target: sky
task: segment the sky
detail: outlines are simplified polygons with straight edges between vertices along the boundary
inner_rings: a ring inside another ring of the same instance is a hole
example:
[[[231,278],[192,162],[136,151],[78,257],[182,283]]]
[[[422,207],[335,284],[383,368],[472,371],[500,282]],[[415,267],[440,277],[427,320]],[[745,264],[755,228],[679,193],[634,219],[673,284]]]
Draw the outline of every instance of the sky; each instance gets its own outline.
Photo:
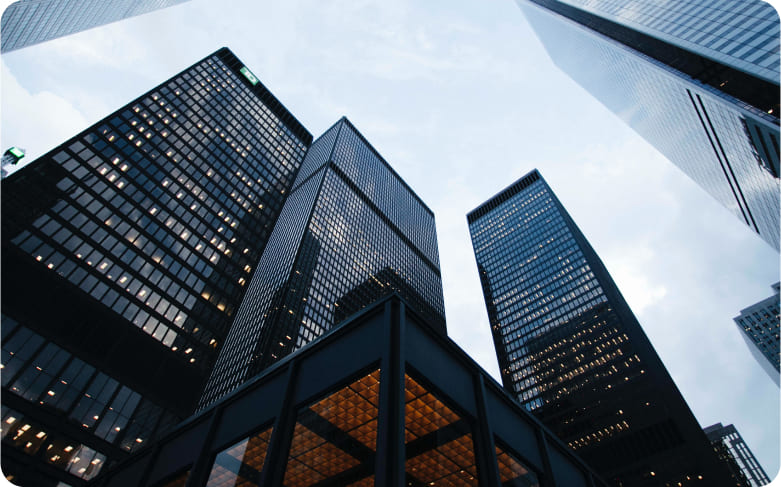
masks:
[[[779,255],[602,105],[554,66],[513,0],[430,0],[422,3],[411,0],[292,0],[272,2],[192,0],[184,4],[6,54],[0,59],[0,147],[25,147],[29,162],[143,93],[220,48],[227,45],[316,138],[344,114],[436,214],[448,333],[452,339],[499,382],[499,374],[465,214],[534,168],[541,173],[604,262],[701,425],[734,424],[772,479],[779,469],[779,389],[754,360],[732,319],[740,310],[772,294],[771,285],[779,280]]]

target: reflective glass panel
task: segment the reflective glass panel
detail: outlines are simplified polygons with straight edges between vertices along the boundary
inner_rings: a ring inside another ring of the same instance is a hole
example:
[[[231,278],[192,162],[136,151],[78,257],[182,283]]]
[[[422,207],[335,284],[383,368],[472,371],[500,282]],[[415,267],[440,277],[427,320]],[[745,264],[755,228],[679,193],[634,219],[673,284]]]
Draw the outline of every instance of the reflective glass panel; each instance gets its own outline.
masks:
[[[508,487],[539,487],[539,482],[536,474],[507,450],[498,445],[495,447],[501,484]]]
[[[216,458],[207,483],[207,487],[216,487],[253,486],[258,485],[273,427],[270,427],[235,444],[219,453]]]
[[[360,486],[373,486],[374,460],[376,444],[379,389],[379,370],[375,370],[315,403],[299,410],[284,478],[284,487],[303,487],[327,482],[331,485]]]
[[[409,485],[449,486],[478,486],[478,479],[470,424],[407,374],[405,380],[405,403],[406,480]]]

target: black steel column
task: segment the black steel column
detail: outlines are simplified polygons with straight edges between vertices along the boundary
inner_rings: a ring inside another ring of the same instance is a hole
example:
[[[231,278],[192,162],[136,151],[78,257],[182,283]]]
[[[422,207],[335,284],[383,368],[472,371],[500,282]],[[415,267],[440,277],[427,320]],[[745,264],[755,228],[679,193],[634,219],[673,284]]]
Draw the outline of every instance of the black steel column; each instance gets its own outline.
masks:
[[[139,485],[149,485],[148,479],[151,474],[153,467],[155,466],[156,460],[160,453],[162,449],[162,442],[156,441],[150,449],[152,451],[147,454],[151,459],[144,468],[143,473],[139,481]]]
[[[186,481],[186,487],[195,487],[205,485],[211,472],[211,465],[210,456],[217,425],[222,413],[222,407],[215,407],[210,414],[209,422],[205,439],[203,444],[193,464],[192,469]]]
[[[393,298],[385,302],[383,338],[386,344],[381,360],[377,442],[375,480],[375,487],[403,487],[405,478],[404,469],[405,461],[404,428],[405,384],[404,380],[405,370],[405,363],[403,349],[405,321],[405,307],[398,299]]]
[[[501,480],[499,474],[494,439],[494,434],[487,417],[487,408],[485,398],[485,387],[483,373],[472,374],[474,392],[478,414],[476,431],[474,436],[476,464],[477,464],[479,484],[482,486],[501,486]]]
[[[287,455],[291,445],[296,419],[296,412],[293,407],[298,373],[299,361],[293,358],[289,363],[286,375],[287,376],[284,397],[279,411],[274,422],[272,434],[269,443],[263,469],[261,473],[259,485],[264,486],[282,485],[287,464]]]
[[[558,487],[553,471],[550,458],[550,448],[544,430],[538,427],[535,431],[538,441],[538,445],[543,461],[544,477],[542,478],[540,483],[542,487]]]

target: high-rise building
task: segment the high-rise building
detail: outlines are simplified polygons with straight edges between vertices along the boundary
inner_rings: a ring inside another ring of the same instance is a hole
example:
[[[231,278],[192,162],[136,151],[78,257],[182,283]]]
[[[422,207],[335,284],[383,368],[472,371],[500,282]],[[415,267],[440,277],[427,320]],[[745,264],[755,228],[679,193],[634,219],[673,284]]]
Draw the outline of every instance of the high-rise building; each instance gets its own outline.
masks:
[[[313,137],[227,48],[220,50],[146,93],[2,181],[2,464],[4,473],[23,485],[82,485],[106,464],[146,445],[157,432],[192,413],[294,179]]]
[[[774,248],[779,249],[779,17],[771,5],[760,0],[679,1],[649,0],[516,0],[519,6],[556,65],[619,117]]]
[[[444,305],[434,217],[432,212],[346,118],[342,118],[313,143],[306,156],[256,271],[201,400],[204,407],[254,376],[266,367],[317,338],[347,317],[382,296],[395,292],[404,297],[410,305],[445,333]]]
[[[614,486],[724,485],[728,475],[648,339],[599,257],[536,169],[467,214],[469,226],[504,387]]]
[[[0,52],[4,53],[57,38],[72,34],[117,21],[181,3],[188,0],[19,0],[8,6],[3,13],[0,23]]]
[[[779,300],[781,299],[781,283],[777,283],[772,286],[775,294],[742,310],[734,320],[740,331],[750,351],[760,365],[778,386],[780,381],[779,377],[780,369],[779,359],[781,352],[779,344],[780,310]]]
[[[743,478],[747,481],[751,487],[757,487],[766,485],[770,483],[770,479],[752,453],[735,427],[732,425],[723,426],[720,422],[705,428],[704,432],[713,445],[715,449],[726,456],[730,462],[734,462]]]

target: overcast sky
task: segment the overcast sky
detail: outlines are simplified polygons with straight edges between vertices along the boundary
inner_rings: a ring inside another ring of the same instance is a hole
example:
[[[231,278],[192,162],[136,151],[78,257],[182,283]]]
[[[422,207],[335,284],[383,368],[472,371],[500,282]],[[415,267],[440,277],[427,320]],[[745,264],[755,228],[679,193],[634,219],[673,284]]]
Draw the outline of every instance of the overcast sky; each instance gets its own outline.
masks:
[[[732,319],[743,308],[772,294],[771,285],[779,280],[779,255],[623,123],[553,65],[513,0],[452,1],[372,0],[292,0],[271,2],[194,0],[175,7],[2,55],[1,147],[25,147],[31,160],[222,46],[228,46],[316,137],[345,114],[436,214],[449,335],[499,381],[499,375],[465,214],[532,169],[537,167],[605,263],[702,426],[734,423],[771,478],[777,474],[779,462],[779,390],[751,356]]]

